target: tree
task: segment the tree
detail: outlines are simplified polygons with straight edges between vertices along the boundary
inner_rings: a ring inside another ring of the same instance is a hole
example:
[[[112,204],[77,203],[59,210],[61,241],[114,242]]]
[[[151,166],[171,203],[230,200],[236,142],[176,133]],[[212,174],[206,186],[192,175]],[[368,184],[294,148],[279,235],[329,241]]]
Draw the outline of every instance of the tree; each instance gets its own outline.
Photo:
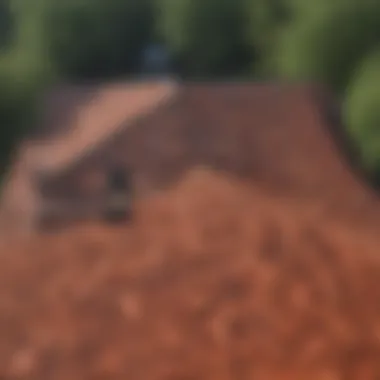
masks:
[[[153,9],[152,0],[68,0],[64,1],[50,0],[47,19],[47,34],[49,38],[49,49],[52,57],[62,75],[77,80],[83,79],[104,78],[122,75],[138,70],[141,55],[143,50],[152,37],[153,21]]]
[[[0,51],[4,51],[11,45],[13,36],[14,28],[14,18],[11,11],[10,4],[10,0],[1,0],[0,3]]]
[[[12,38],[7,49],[4,49],[0,55],[0,159],[0,172],[2,171],[12,149],[19,139],[34,127],[38,113],[37,102],[40,94],[53,77],[52,65],[47,54],[44,36],[44,22],[42,8],[42,0],[35,2],[33,8],[26,0],[13,0],[9,5],[9,11],[14,23],[12,33]]]
[[[288,25],[292,18],[291,8],[287,0],[246,0],[244,4],[249,21],[246,33],[248,42],[255,54],[255,59],[253,63],[253,70],[256,75],[273,75],[274,70],[273,63],[273,55],[276,53],[274,49],[275,45],[285,26]]]
[[[329,84],[342,93],[347,85],[357,65],[379,41],[380,31],[380,3],[373,1],[364,1],[360,3],[356,0],[334,0],[329,5],[323,1],[324,6],[317,12],[305,12],[303,17],[297,19],[291,24],[278,43],[277,55],[278,57],[277,66],[279,74],[284,78],[307,81],[312,80]]]
[[[380,179],[380,45],[379,48],[366,57],[355,74],[352,82],[348,88],[344,111],[349,133],[357,144],[361,153],[363,165],[368,170],[371,175],[376,177],[378,183]]]
[[[250,48],[245,42],[246,19],[243,11],[242,0],[163,0],[158,2],[159,31],[166,41],[171,52],[180,62],[181,69],[186,75],[195,76],[215,76],[235,74],[241,73],[248,65],[250,58]]]

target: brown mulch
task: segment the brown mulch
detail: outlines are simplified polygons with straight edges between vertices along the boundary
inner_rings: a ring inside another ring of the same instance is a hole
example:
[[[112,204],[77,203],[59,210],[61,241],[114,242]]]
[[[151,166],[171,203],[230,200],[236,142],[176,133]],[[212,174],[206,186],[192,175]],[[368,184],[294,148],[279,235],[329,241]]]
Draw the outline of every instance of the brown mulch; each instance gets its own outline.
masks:
[[[333,217],[330,208],[268,193],[221,175],[199,172],[187,178],[175,188],[137,205],[136,219],[132,225],[109,228],[98,225],[85,226],[49,236],[41,236],[3,245],[0,257],[0,379],[55,380],[127,380],[322,379],[379,379],[380,370],[380,240],[366,228],[358,229]]]

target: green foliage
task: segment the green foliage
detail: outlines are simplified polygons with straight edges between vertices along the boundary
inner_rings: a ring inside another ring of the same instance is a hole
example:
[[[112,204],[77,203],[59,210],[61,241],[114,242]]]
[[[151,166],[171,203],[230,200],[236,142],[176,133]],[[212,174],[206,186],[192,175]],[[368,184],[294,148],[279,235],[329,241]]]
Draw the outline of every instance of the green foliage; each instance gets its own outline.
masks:
[[[329,4],[324,0],[321,4],[321,9],[315,12],[307,11],[303,7],[304,16],[291,24],[278,43],[278,59],[277,63],[280,76],[294,80],[312,80],[329,84],[339,91],[343,91],[350,79],[357,65],[379,40],[380,32],[380,3],[369,1],[361,3],[354,1],[335,0]]]
[[[209,77],[239,73],[247,67],[249,62],[249,49],[245,41],[245,28],[246,22],[241,0],[163,0],[158,4],[159,18],[159,31],[163,35],[175,57],[180,61],[182,70],[188,75]]]
[[[46,31],[49,37],[49,49],[60,73],[73,79],[105,78],[125,74],[137,70],[142,50],[150,40],[152,36],[152,23],[153,11],[152,0],[69,0],[63,1],[51,0],[48,9],[48,21]]]
[[[380,179],[380,45],[377,50],[368,56],[360,66],[348,90],[345,105],[346,124],[348,125],[349,132],[358,145],[361,152],[363,163],[366,169],[373,175]]]
[[[255,59],[252,63],[253,69],[256,75],[273,75],[274,68],[273,65],[273,55],[276,54],[275,47],[276,43],[284,28],[291,20],[291,8],[286,0],[245,0],[245,7],[248,18],[246,37],[249,45],[255,53]]]
[[[3,52],[11,45],[13,36],[14,28],[14,18],[10,8],[9,0],[0,0],[0,51]]]
[[[39,94],[53,80],[75,81],[110,78],[136,74],[140,71],[142,51],[152,42],[164,42],[178,63],[179,73],[186,77],[199,78],[240,77],[252,71],[255,77],[278,78],[290,80],[323,82],[330,85],[342,95],[347,91],[345,111],[351,134],[361,148],[364,162],[371,172],[380,173],[380,151],[379,90],[380,86],[379,67],[379,54],[374,52],[378,47],[380,35],[380,1],[373,0],[114,0],[0,0],[0,155],[4,157],[17,139],[31,129],[37,118]]]
[[[43,14],[37,0],[33,9],[28,2],[15,0],[9,4],[8,10],[17,22],[13,25],[12,36],[12,44],[0,54],[0,173],[11,150],[20,137],[31,130],[36,122],[38,96],[50,80],[53,73],[52,66],[48,58],[43,36]]]

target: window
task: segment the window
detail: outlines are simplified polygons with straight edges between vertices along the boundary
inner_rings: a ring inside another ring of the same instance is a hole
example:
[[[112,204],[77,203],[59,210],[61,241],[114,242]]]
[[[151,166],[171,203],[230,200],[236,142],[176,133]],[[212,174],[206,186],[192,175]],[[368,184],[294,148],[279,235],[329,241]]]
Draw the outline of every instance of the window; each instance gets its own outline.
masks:
[[[111,168],[108,174],[108,188],[113,192],[131,191],[130,190],[130,185],[129,174],[127,170],[123,167],[121,166],[118,166]]]
[[[118,165],[110,168],[108,172],[106,202],[106,220],[114,222],[120,222],[130,218],[131,210],[132,186],[131,174],[130,171],[122,165]]]

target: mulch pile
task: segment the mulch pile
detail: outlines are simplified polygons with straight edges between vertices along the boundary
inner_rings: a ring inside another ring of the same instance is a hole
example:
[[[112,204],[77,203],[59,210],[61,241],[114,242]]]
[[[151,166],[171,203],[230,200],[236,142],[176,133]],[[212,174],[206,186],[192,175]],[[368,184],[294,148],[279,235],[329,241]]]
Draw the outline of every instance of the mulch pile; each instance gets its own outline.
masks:
[[[380,240],[366,228],[357,229],[333,217],[324,205],[274,195],[225,176],[201,171],[192,174],[174,188],[137,204],[136,219],[132,225],[112,227],[92,225],[4,245],[0,254],[0,379],[14,380],[228,380],[316,379],[321,380],[378,379],[380,375]]]

